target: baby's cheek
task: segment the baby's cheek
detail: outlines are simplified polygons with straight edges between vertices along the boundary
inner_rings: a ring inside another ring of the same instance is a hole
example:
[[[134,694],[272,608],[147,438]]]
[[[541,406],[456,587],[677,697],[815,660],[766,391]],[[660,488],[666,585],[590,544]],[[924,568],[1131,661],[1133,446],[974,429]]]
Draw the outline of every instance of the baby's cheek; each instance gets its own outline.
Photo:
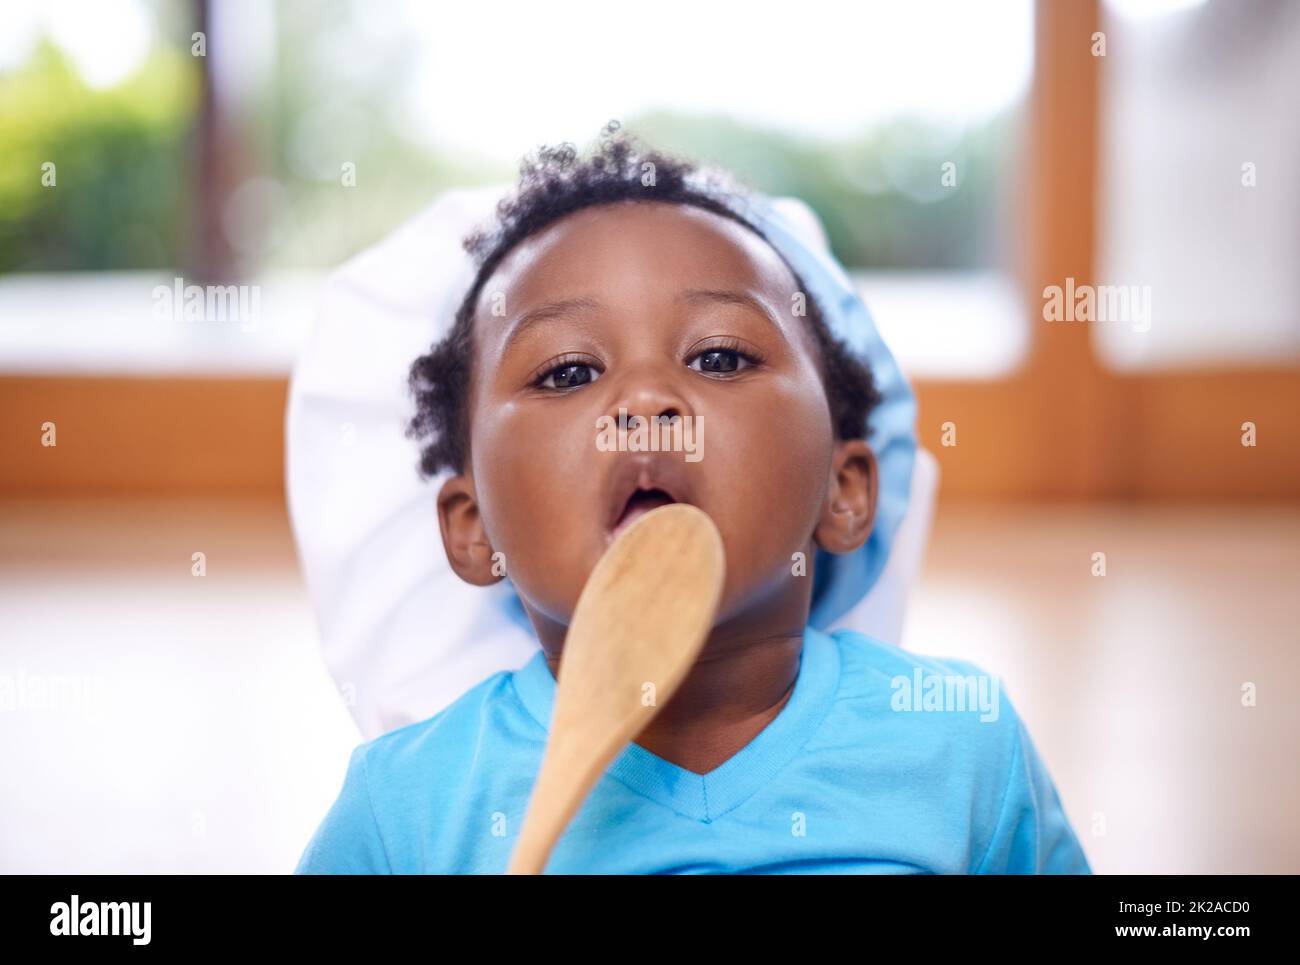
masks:
[[[578,511],[583,502],[573,490],[580,485],[584,455],[590,464],[590,455],[572,433],[530,423],[504,408],[480,432],[482,457],[476,461],[477,485],[484,525],[494,550],[502,553],[506,572],[521,594],[550,616],[572,604],[581,588],[586,564],[581,543],[576,537],[582,523]]]
[[[732,434],[736,444],[724,448],[709,485],[718,493],[719,514],[725,518],[724,536],[727,546],[729,591],[740,596],[772,586],[772,582],[793,577],[797,562],[794,554],[804,551],[817,521],[824,498],[832,448],[829,420],[822,409],[792,387],[788,393],[776,394],[746,408],[744,421]]]

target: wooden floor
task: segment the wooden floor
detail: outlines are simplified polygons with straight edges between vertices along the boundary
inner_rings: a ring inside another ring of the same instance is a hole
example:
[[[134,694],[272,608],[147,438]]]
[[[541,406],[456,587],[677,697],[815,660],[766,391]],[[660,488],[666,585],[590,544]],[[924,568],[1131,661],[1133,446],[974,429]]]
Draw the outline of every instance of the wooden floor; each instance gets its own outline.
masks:
[[[0,872],[288,872],[336,793],[357,733],[323,666],[283,507],[273,502],[0,501]],[[911,602],[905,645],[915,651],[968,658],[1003,677],[1005,692],[1024,717],[1098,872],[1300,872],[1300,700],[1300,508],[946,505],[937,520],[924,577]],[[194,552],[205,553],[206,576],[191,575]],[[1097,552],[1105,553],[1106,576],[1091,575]],[[1243,686],[1255,687],[1255,706],[1242,706]]]
[[[913,651],[964,656],[1003,676],[1006,694],[1025,719],[1096,871],[1112,873],[1300,872],[1300,705],[1294,684],[1300,677],[1300,510],[1209,507],[964,507],[940,510],[922,585],[910,603],[905,645]],[[1105,552],[1106,576],[1092,576],[1092,555]],[[1243,686],[1255,687],[1255,707],[1243,706]]]

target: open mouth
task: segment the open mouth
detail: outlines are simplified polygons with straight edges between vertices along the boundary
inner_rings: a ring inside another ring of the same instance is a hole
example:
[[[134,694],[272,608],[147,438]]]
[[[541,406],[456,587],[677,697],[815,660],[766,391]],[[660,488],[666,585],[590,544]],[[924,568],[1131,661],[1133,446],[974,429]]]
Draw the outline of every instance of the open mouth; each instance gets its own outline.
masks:
[[[652,510],[677,501],[667,492],[659,488],[647,489],[636,488],[628,498],[621,513],[615,521],[610,534],[612,539],[639,517]]]
[[[606,546],[610,545],[619,534],[643,515],[661,507],[675,503],[698,505],[689,471],[679,462],[643,455],[622,458],[609,464],[603,487],[604,506],[603,533]]]

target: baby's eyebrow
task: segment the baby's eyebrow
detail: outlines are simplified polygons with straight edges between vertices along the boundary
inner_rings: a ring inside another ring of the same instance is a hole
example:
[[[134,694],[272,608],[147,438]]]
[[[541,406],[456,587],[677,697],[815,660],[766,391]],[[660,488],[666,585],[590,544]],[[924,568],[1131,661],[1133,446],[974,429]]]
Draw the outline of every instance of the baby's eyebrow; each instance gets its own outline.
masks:
[[[759,313],[780,331],[781,326],[769,309],[761,300],[745,291],[728,289],[689,289],[678,295],[678,300],[695,303],[702,302],[712,302],[747,307]]]
[[[502,346],[503,355],[515,339],[535,323],[572,314],[597,310],[602,307],[598,299],[582,296],[562,299],[544,303],[523,313],[513,321],[504,336]],[[744,291],[729,289],[688,289],[678,294],[676,301],[691,303],[718,303],[746,307],[758,313],[780,332],[782,327],[767,307],[759,299]]]
[[[598,309],[601,303],[591,297],[573,297],[545,303],[521,314],[510,326],[503,338],[502,352],[508,349],[512,341],[522,334],[526,329],[535,323],[570,314]]]

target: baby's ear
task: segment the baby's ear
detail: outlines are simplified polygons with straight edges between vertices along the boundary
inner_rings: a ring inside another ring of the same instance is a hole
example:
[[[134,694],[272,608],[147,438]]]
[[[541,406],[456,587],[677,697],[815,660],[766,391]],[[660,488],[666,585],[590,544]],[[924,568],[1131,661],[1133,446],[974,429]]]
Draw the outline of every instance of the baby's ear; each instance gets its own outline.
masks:
[[[504,576],[504,568],[493,560],[493,550],[483,527],[473,480],[466,476],[459,475],[449,478],[441,488],[436,501],[441,533],[447,558],[454,572],[463,580],[473,585],[486,586],[499,582]]]
[[[817,545],[830,552],[838,554],[849,553],[863,546],[871,534],[876,508],[878,489],[878,468],[872,451],[864,440],[840,440],[835,444],[826,499],[814,535]]]

